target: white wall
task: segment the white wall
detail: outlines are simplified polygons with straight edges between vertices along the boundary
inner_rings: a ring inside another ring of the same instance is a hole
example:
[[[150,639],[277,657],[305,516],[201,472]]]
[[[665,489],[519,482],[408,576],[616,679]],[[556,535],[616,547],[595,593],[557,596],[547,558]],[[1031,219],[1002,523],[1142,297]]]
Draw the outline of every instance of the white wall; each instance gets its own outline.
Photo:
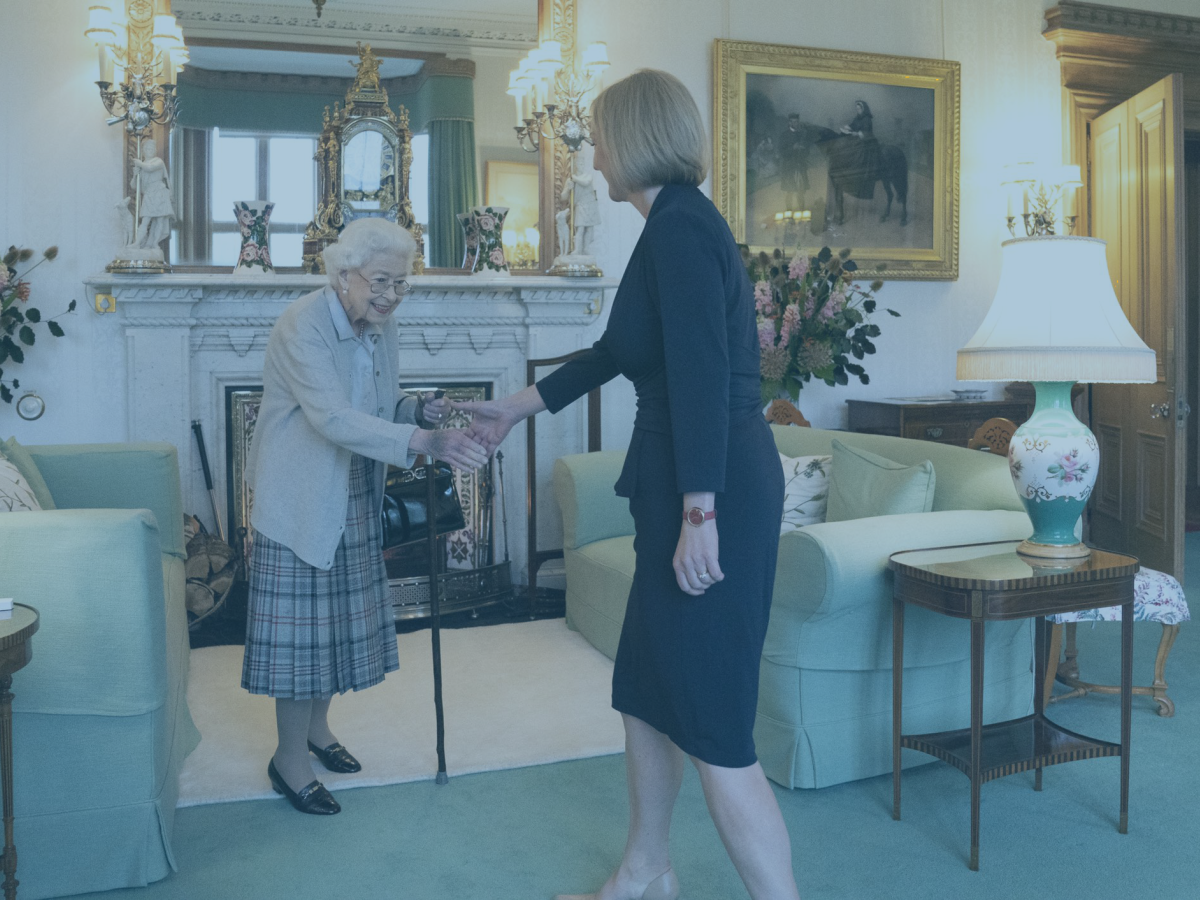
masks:
[[[727,38],[958,60],[962,63],[960,278],[955,282],[888,282],[879,299],[902,312],[901,319],[882,318],[878,354],[868,359],[869,386],[805,387],[799,405],[816,426],[844,425],[845,399],[941,393],[954,386],[955,351],[971,336],[985,312],[998,278],[1003,205],[998,184],[1002,165],[1021,159],[1061,157],[1060,91],[1053,46],[1040,36],[1045,0],[844,0],[834,8],[814,0],[578,0],[580,41],[607,40],[611,60],[610,81],[648,65],[679,75],[693,92],[707,121],[712,113],[712,40]],[[83,34],[88,0],[60,0],[54,3],[7,3],[0,38],[0,79],[10,100],[0,138],[0,241],[41,248],[58,243],[61,257],[34,273],[34,302],[50,315],[72,298],[81,302],[79,312],[63,321],[69,336],[57,341],[42,336],[25,366],[4,368],[43,396],[48,409],[41,421],[25,423],[7,405],[0,405],[0,436],[15,434],[24,443],[112,440],[125,438],[124,363],[112,316],[96,316],[83,292],[82,278],[101,269],[118,248],[110,213],[119,196],[120,132],[106,126],[95,86],[96,53]],[[641,230],[641,219],[632,208],[602,201],[605,233],[599,247],[600,262],[608,275],[619,275]],[[606,392],[606,446],[621,446],[629,434],[633,396],[627,385],[615,385]],[[1122,5],[1195,15],[1195,0],[1123,0]]]

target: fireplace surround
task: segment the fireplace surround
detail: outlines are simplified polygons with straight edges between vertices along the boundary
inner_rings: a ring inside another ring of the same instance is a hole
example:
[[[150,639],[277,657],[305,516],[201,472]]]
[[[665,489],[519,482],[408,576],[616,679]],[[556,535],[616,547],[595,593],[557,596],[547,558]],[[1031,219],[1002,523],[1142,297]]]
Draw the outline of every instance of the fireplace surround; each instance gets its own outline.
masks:
[[[150,276],[103,274],[85,280],[88,301],[107,311],[97,332],[117,371],[123,359],[123,393],[126,440],[133,441],[164,440],[178,447],[185,509],[213,528],[215,522],[189,423],[200,420],[207,440],[219,513],[226,526],[231,522],[227,423],[226,390],[260,384],[267,337],[277,317],[291,301],[327,283],[323,276],[287,275],[256,279],[224,274],[177,274]],[[505,396],[525,387],[525,360],[564,354],[590,345],[602,332],[606,294],[618,282],[602,278],[499,277],[428,275],[411,277],[414,288],[396,313],[400,342],[401,384],[492,384],[495,396]],[[497,509],[492,530],[498,545],[511,547],[514,580],[525,582],[525,443],[516,430],[504,444],[508,535]],[[562,412],[545,448],[539,443],[540,459],[586,449],[586,415],[581,409]],[[540,466],[548,483],[539,485],[538,524],[546,546],[561,538],[561,525],[548,485],[550,466]]]

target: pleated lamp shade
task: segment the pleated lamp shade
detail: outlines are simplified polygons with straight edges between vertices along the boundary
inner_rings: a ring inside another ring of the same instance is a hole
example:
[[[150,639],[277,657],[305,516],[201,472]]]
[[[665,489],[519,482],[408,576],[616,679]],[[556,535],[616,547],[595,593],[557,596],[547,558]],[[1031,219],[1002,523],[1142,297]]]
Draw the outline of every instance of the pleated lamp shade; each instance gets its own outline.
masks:
[[[1103,239],[1071,236],[1037,236],[1004,241],[1001,277],[993,302],[980,328],[957,356],[957,376],[959,380],[1108,383],[1153,383],[1156,379],[1155,353],[1141,339],[1125,316],[1110,280]]]

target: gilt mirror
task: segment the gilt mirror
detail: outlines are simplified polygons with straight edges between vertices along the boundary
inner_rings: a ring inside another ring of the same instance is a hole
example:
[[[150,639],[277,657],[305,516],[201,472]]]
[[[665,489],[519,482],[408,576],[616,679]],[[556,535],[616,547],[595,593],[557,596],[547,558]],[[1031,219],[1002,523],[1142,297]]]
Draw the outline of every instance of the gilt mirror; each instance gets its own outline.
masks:
[[[411,117],[412,163],[407,194],[424,235],[426,267],[456,269],[462,258],[461,231],[455,215],[485,201],[485,174],[492,162],[533,164],[539,156],[522,151],[513,135],[512,99],[506,95],[508,73],[539,38],[567,25],[574,31],[574,0],[451,0],[433,10],[424,0],[398,0],[385,6],[366,0],[328,0],[318,20],[312,0],[277,0],[261,4],[224,0],[177,0],[174,4],[192,59],[179,78],[180,115],[170,141],[170,163],[177,218],[171,239],[170,258],[177,271],[228,271],[235,263],[240,240],[232,205],[235,200],[266,199],[276,203],[270,224],[271,254],[279,271],[300,271],[305,230],[318,204],[316,157],[324,108],[344,99],[355,75],[357,41],[369,42],[380,62],[379,75],[394,111],[403,105]],[[366,125],[348,138],[342,188],[347,211],[365,213],[406,195],[400,186],[386,184],[387,154],[395,168],[397,147]],[[543,202],[536,196],[527,198],[530,222],[542,232]]]

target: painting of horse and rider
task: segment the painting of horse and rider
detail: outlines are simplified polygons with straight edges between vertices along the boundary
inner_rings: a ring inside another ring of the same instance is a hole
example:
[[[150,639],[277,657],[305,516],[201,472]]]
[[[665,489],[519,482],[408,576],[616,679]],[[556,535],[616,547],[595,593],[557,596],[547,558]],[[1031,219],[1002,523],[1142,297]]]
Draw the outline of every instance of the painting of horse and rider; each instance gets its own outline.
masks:
[[[954,62],[719,40],[715,44],[714,196],[739,240],[757,249],[851,247],[860,261],[886,263],[888,278],[957,278],[959,64]]]
[[[801,227],[811,232],[808,241],[850,246],[931,247],[933,238],[934,96],[931,90],[889,85],[753,74],[746,77],[747,156],[746,161],[746,212],[747,242],[754,245],[793,243],[784,239],[783,229]],[[795,212],[808,213],[797,226]]]

